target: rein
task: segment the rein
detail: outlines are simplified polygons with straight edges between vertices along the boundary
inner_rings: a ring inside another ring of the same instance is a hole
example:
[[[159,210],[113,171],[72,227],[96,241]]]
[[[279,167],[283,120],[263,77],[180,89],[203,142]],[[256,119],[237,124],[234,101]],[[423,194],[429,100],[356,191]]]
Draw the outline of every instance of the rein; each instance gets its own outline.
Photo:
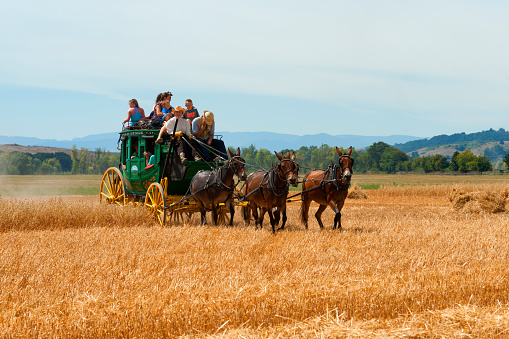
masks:
[[[280,166],[280,164],[276,167],[280,169],[277,173],[278,179],[280,179],[284,184],[283,188],[279,188],[275,185],[274,178],[274,174],[276,170],[274,168],[267,172],[269,177],[268,179],[268,183],[267,183],[270,188],[274,193],[276,196],[280,196],[287,192],[289,187],[289,183],[280,176],[279,172],[281,172]],[[261,186],[263,182],[262,178],[262,182],[260,184]]]
[[[301,192],[301,194],[307,192],[320,188],[325,189],[326,185],[331,185],[334,189],[339,190],[348,190],[351,184],[349,179],[346,184],[342,184],[341,182],[344,177],[343,173],[345,169],[349,169],[352,174],[353,170],[350,166],[344,167],[342,166],[340,161],[342,157],[346,157],[350,158],[350,155],[342,155],[340,159],[337,164],[332,164],[323,172],[321,182],[320,180],[320,185],[305,190]],[[341,179],[338,179],[337,177],[338,169],[341,174]],[[324,179],[328,175],[329,179]],[[306,178],[302,181],[305,182]]]
[[[232,175],[232,184],[229,186],[224,183],[222,176],[223,169],[226,167],[227,171],[231,171],[234,176],[238,170],[238,166],[234,166],[234,162],[231,160],[237,159],[236,163],[241,161],[237,160],[242,158],[239,156],[235,156],[231,159],[227,160],[225,164],[216,170],[214,171],[217,171],[216,180],[216,184],[221,187],[225,190],[230,192],[234,190],[234,189],[238,184],[239,183],[235,184]],[[208,180],[207,183],[208,185]]]

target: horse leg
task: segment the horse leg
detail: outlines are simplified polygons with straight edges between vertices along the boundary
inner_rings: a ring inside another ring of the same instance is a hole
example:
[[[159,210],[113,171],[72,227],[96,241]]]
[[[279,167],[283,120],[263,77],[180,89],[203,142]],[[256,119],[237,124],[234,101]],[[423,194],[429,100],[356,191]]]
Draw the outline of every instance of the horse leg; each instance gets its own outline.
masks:
[[[334,221],[334,227],[338,229],[339,230],[343,229],[342,228],[341,223],[341,213],[339,210],[336,214]]]
[[[249,206],[242,206],[241,209],[243,217],[245,224],[249,225],[250,223],[251,211],[251,207]]]
[[[272,207],[272,210],[274,217],[276,225],[279,224],[280,218],[281,220],[281,215],[279,210],[278,209],[274,207],[273,209]]]
[[[215,204],[211,204],[212,210],[213,219],[215,226],[218,226],[218,220],[219,218],[217,210],[217,206]]]
[[[259,228],[258,227],[258,223],[259,219],[258,209],[257,205],[252,204],[250,208],[255,221],[255,229]]]
[[[263,222],[264,216],[267,211],[267,209],[262,207],[260,207],[260,214],[258,218],[258,223],[260,226],[261,229],[263,225],[262,226]]]
[[[339,209],[334,201],[330,201],[329,204],[329,205],[333,210],[335,213],[334,224],[333,229],[341,229],[341,214]]]
[[[270,222],[272,227],[273,234],[275,234],[276,230],[275,229],[276,221],[273,214],[272,207],[271,209],[270,207],[266,209],[269,215]]]
[[[206,217],[206,209],[202,202],[197,200],[197,206],[200,212],[200,223],[201,225],[205,225],[207,224]]]
[[[282,207],[282,225],[279,229],[279,230],[283,230],[287,220],[286,209],[286,205],[285,205],[283,206]]]
[[[234,207],[230,198],[229,200],[227,200],[225,204],[229,208],[230,214],[230,219],[229,226],[233,226],[233,220],[235,212]]]
[[[207,224],[206,217],[206,210],[205,210],[201,208],[200,209],[201,221],[201,225],[205,225]]]
[[[315,212],[315,216],[318,222],[321,229],[325,228],[324,227],[323,222],[322,224],[321,216],[324,210],[326,209],[327,205],[319,205],[319,207],[316,213]]]
[[[303,194],[302,197],[301,212],[300,210],[301,222],[305,223],[304,224],[306,229],[308,229],[308,223],[309,209],[311,201],[307,195],[308,194]]]
[[[265,213],[267,213],[267,209],[264,207],[259,207],[260,209],[260,215],[258,217],[258,223],[260,226],[260,228],[263,228],[263,218],[265,218]]]

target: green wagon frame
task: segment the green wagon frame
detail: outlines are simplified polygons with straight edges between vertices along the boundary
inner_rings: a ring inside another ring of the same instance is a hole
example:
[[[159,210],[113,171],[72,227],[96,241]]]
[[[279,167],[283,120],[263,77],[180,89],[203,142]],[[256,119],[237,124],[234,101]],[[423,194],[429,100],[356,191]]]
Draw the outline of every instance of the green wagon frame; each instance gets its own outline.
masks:
[[[121,206],[132,204],[144,204],[148,216],[152,216],[156,222],[162,226],[166,223],[168,216],[171,223],[181,221],[184,214],[190,218],[198,209],[193,198],[187,195],[191,180],[199,170],[211,170],[211,164],[204,161],[186,161],[182,163],[184,170],[178,178],[172,176],[172,168],[168,165],[174,161],[180,162],[179,157],[174,154],[175,150],[172,146],[172,141],[179,137],[164,136],[165,140],[161,145],[155,143],[160,130],[126,130],[120,132],[119,142],[120,158],[119,167],[111,167],[106,170],[102,178],[100,188],[100,201]],[[147,166],[144,151],[151,153],[154,157],[154,164]],[[227,223],[226,208],[220,208],[220,223]],[[215,162],[212,166],[222,166],[223,162]]]

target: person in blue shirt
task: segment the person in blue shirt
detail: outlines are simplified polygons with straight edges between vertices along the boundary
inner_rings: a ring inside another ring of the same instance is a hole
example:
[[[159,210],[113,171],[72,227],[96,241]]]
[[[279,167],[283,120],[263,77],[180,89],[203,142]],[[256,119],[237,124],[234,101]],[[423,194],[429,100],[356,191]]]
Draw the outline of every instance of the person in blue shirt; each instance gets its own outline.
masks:
[[[152,109],[152,111],[150,114],[150,118],[153,119],[163,119],[165,113],[162,112],[163,108],[163,102],[166,101],[171,102],[171,97],[173,96],[171,92],[165,92],[163,93],[159,93],[156,99],[156,102]],[[170,112],[174,109],[170,104]]]
[[[145,169],[147,169],[153,167],[155,164],[155,156],[149,152],[146,151],[143,153],[146,161],[146,165]]]
[[[162,120],[167,121],[174,116],[173,111],[174,110],[170,104],[170,101],[166,100],[165,100],[161,102],[163,108],[162,108],[161,112],[165,114],[161,117]]]
[[[123,122],[124,124],[128,122],[127,128],[134,126],[134,124],[140,120],[145,118],[145,114],[143,108],[140,108],[137,100],[136,99],[133,99],[129,100],[129,108],[127,113],[127,117]]]

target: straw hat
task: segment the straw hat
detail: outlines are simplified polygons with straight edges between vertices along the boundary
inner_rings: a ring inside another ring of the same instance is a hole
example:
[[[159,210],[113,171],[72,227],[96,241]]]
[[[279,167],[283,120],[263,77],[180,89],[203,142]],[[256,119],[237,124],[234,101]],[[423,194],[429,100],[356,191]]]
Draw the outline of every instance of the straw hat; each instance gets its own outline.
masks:
[[[212,125],[214,121],[214,114],[212,112],[208,111],[204,111],[204,113],[203,117],[207,125]]]
[[[185,108],[181,107],[182,106],[177,106],[173,111],[174,114],[176,111],[182,111],[180,112],[185,113]]]

